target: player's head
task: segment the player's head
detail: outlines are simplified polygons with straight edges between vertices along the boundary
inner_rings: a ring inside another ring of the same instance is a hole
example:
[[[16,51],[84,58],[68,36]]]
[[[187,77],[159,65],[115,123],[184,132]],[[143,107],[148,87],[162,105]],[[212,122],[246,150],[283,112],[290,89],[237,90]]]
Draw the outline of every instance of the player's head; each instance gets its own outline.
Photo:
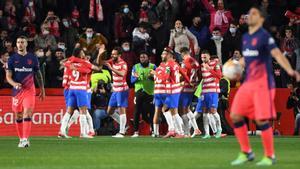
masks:
[[[251,27],[259,25],[263,25],[263,23],[265,19],[266,15],[265,11],[260,8],[260,7],[255,6],[253,7],[249,10],[248,22],[247,20],[249,27]]]
[[[111,57],[113,61],[117,61],[119,58],[120,56],[121,58],[122,52],[122,48],[120,47],[114,47],[111,53]]]
[[[83,59],[85,58],[85,54],[82,48],[75,48],[73,52],[73,56]]]
[[[162,61],[165,62],[173,58],[175,54],[174,53],[174,52],[171,48],[167,47],[165,47],[161,55]]]
[[[8,61],[9,57],[9,52],[5,50],[0,52],[1,60],[5,63]]]
[[[210,55],[209,51],[205,50],[203,50],[201,54],[201,59],[203,63],[208,63],[210,60]]]
[[[139,54],[140,62],[143,66],[147,66],[149,63],[149,57],[147,52],[145,51],[141,51]]]
[[[24,36],[21,36],[17,38],[16,44],[18,51],[18,52],[22,52],[26,51],[27,45],[28,45],[27,40],[28,39]]]
[[[186,57],[190,56],[190,52],[189,48],[185,47],[182,47],[180,50],[181,57],[184,59]]]

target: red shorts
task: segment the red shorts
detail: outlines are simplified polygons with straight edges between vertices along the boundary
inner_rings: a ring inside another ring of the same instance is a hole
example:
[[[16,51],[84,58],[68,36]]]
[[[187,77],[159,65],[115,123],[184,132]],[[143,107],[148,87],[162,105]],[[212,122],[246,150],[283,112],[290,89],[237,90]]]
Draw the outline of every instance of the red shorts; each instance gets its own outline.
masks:
[[[260,120],[275,119],[276,117],[276,111],[274,103],[275,95],[275,89],[254,89],[249,86],[242,85],[238,90],[234,98],[231,110],[231,114],[232,113],[244,116],[250,118],[248,119]]]
[[[29,109],[29,108],[33,109],[35,105],[35,96],[33,95],[19,95],[12,98],[12,108],[13,112],[18,112],[16,113],[23,112],[24,108]]]

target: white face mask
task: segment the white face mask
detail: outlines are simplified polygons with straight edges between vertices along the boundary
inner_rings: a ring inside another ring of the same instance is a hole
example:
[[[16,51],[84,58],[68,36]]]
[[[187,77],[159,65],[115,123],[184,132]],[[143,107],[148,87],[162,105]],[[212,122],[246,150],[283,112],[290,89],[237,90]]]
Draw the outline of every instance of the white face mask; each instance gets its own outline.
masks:
[[[221,40],[221,36],[217,35],[213,35],[212,38],[214,40]]]
[[[63,50],[65,50],[65,45],[58,45],[58,49],[59,48]]]
[[[183,29],[181,28],[175,28],[176,32],[182,32]]]
[[[130,47],[122,47],[125,52],[129,51],[130,49]]]
[[[43,33],[43,35],[48,35],[50,32],[47,30],[45,30],[41,33]]]
[[[87,38],[92,38],[93,34],[94,33],[88,33],[86,34]]]
[[[63,24],[65,27],[69,27],[69,23],[66,21],[64,21]]]
[[[228,30],[232,33],[236,33],[237,29],[235,28],[231,28]]]
[[[43,57],[44,56],[44,52],[36,52],[36,55],[39,57]]]
[[[29,2],[28,6],[31,7],[33,6],[33,2],[31,2],[33,1]]]

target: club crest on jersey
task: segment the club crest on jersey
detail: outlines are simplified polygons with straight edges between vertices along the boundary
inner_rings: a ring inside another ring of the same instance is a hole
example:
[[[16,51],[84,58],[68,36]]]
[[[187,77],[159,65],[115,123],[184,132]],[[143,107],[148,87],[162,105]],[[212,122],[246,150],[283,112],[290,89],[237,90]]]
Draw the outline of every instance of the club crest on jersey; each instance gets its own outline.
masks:
[[[28,59],[27,62],[27,64],[31,65],[32,64],[32,60],[30,59]]]
[[[253,38],[251,42],[252,47],[253,46],[256,46],[258,41],[257,38]]]

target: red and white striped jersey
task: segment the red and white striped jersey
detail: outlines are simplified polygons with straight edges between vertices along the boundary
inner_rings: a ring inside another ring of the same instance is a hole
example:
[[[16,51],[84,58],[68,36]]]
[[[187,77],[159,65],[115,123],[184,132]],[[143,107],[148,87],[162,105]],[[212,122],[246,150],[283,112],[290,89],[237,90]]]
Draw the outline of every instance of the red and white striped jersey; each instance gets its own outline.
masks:
[[[173,60],[169,60],[171,61],[166,62],[166,72],[168,76],[167,75],[166,89],[168,94],[172,94],[181,93],[181,92],[183,88],[183,86],[180,81],[181,74],[189,83],[189,79],[187,76],[181,68],[178,63]]]
[[[112,62],[114,61],[110,60],[107,62],[115,69],[119,71],[125,71],[125,72],[124,76],[121,76],[112,71],[113,79],[113,91],[116,92],[120,92],[128,90],[129,88],[126,81],[126,78],[128,70],[127,64],[123,59],[119,58],[117,62]]]
[[[166,81],[167,77],[165,63],[163,62],[154,70],[156,71],[156,75],[154,77],[154,84],[155,82],[154,89],[154,94],[165,94],[166,92]]]
[[[186,74],[189,78],[191,83],[195,86],[199,83],[199,79],[200,80],[198,76],[199,74],[200,64],[192,57],[188,57],[184,59],[181,65],[182,68]],[[184,83],[183,92],[193,93],[195,90],[195,88],[191,86],[187,80],[185,80]]]
[[[70,85],[71,72],[73,72],[67,67],[64,68],[63,78],[62,85],[64,88],[64,89],[68,89]],[[66,61],[66,63],[68,62],[70,61]]]
[[[204,67],[203,65],[204,63],[201,65],[202,81],[203,79],[202,89],[202,93],[220,93],[219,81],[220,81],[222,75],[221,70],[221,68],[218,61],[216,60],[211,60],[211,61],[207,63],[210,67],[210,69],[209,70]]]
[[[73,60],[72,57],[68,59],[68,60],[65,64],[65,65],[70,71],[71,72],[69,76],[70,77],[69,88],[69,89],[78,90],[87,90],[89,84],[88,79],[92,70],[92,64],[88,61],[82,59],[78,60],[78,58],[74,59]],[[71,63],[76,69],[77,70],[72,70],[70,69]]]

